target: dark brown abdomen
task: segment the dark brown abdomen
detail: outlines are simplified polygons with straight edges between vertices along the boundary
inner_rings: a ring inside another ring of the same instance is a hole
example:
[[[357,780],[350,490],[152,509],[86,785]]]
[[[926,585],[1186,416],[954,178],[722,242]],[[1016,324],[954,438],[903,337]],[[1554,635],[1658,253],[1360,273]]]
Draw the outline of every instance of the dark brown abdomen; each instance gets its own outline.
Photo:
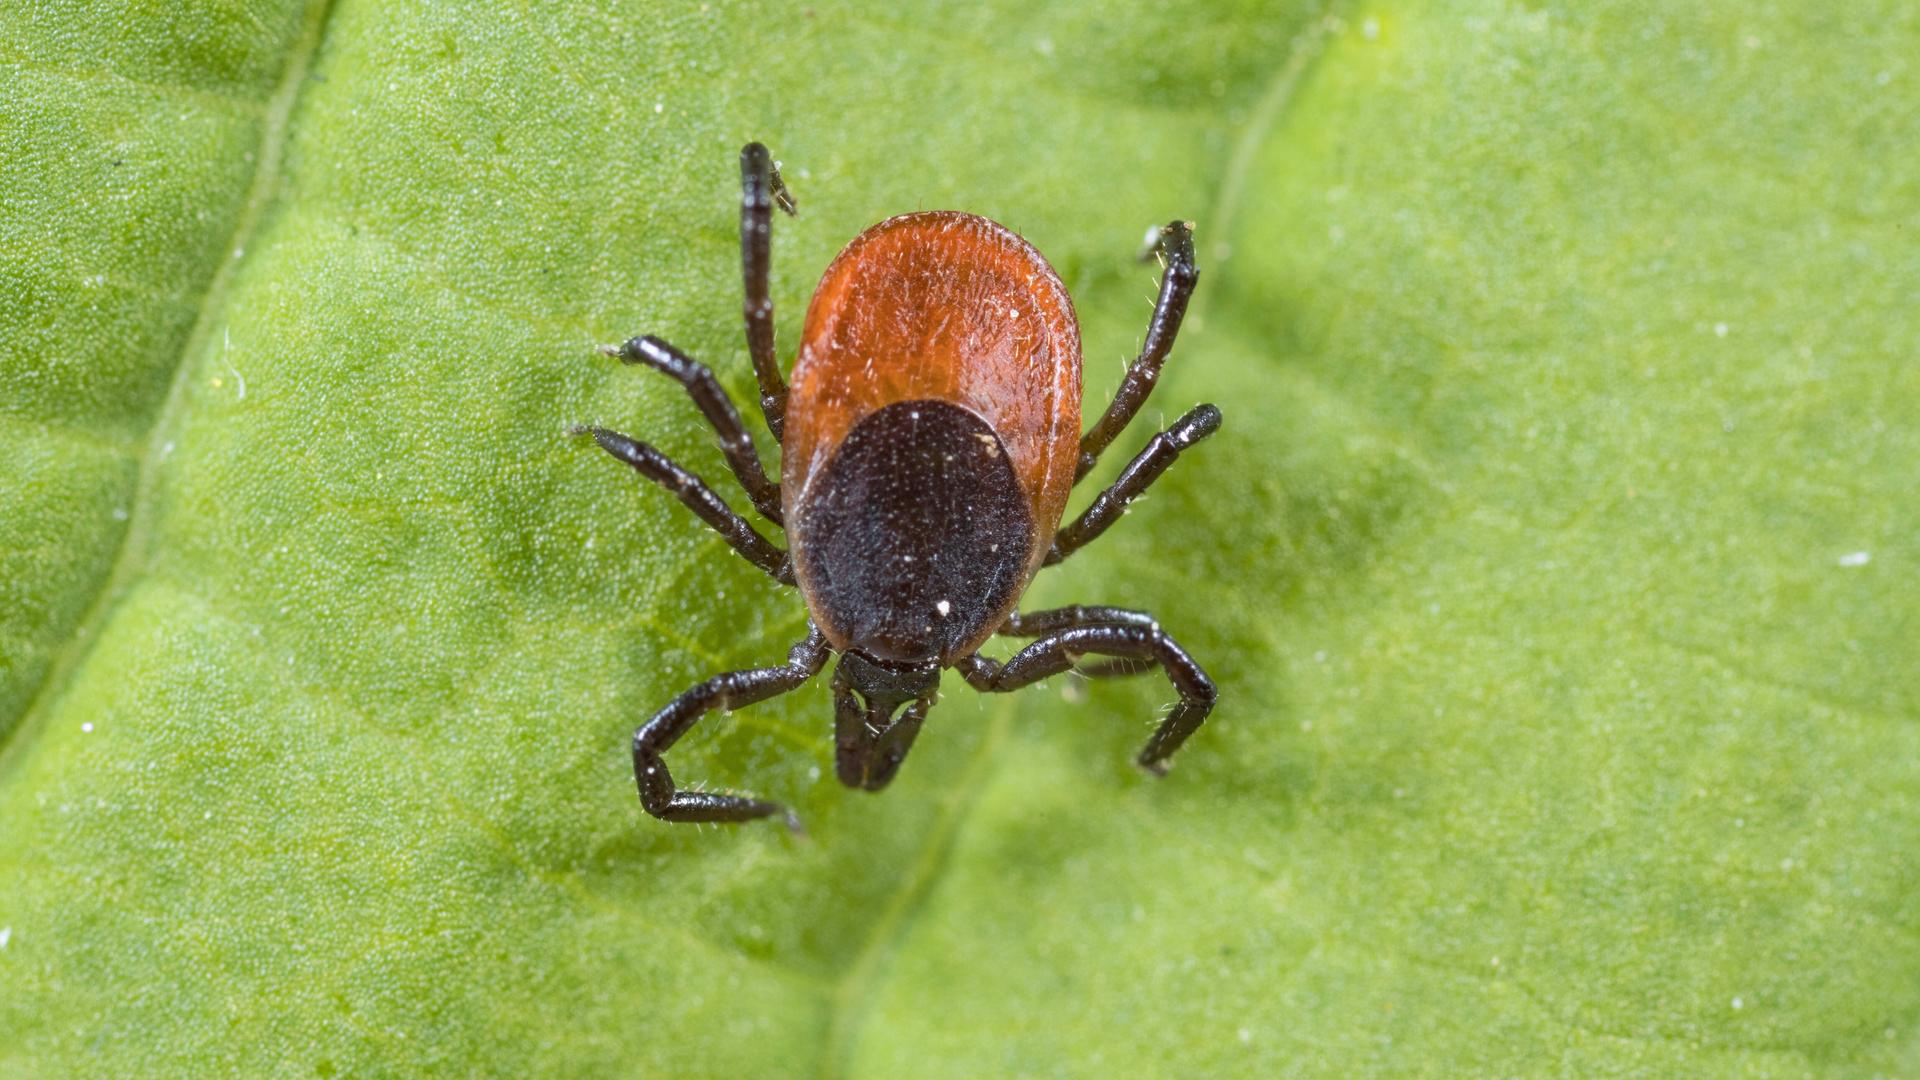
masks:
[[[952,660],[967,654],[1001,622],[1025,585],[1033,535],[1032,516],[1000,441],[977,415],[942,401],[913,401],[891,404],[858,423],[828,463],[797,517],[788,519],[797,554],[796,572],[809,586],[809,603],[823,631],[878,659],[896,661]]]

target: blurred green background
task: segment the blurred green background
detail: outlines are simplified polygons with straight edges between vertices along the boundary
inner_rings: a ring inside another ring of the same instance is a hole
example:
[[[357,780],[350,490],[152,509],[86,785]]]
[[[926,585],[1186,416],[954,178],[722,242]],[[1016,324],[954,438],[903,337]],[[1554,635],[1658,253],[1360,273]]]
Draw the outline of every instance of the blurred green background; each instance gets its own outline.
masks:
[[[228,2],[11,4],[0,11],[0,1022],[0,1074],[95,1075],[1254,1076],[1891,1076],[1920,1074],[1920,520],[1920,179],[1920,15],[1910,3],[1084,3],[502,5]],[[1106,537],[1034,587],[1029,605],[1098,601],[1153,609],[1219,680],[1223,702],[1162,783],[1128,765],[1169,691],[1157,677],[978,700],[956,678],[894,787],[874,798],[835,785],[825,685],[709,722],[672,754],[678,777],[793,801],[812,830],[667,828],[639,812],[626,738],[669,695],[717,670],[776,662],[803,629],[803,609],[663,495],[560,433],[583,419],[645,436],[719,482],[722,459],[678,387],[595,356],[594,343],[655,331],[713,364],[741,402],[753,399],[738,317],[735,151],[750,137],[773,145],[803,210],[775,224],[775,289],[783,357],[825,262],[866,224],[909,209],[968,208],[1016,227],[1053,260],[1080,307],[1090,413],[1102,407],[1145,326],[1155,276],[1130,258],[1148,222],[1195,219],[1205,277],[1164,384],[1101,476],[1196,400],[1220,402],[1227,422]]]

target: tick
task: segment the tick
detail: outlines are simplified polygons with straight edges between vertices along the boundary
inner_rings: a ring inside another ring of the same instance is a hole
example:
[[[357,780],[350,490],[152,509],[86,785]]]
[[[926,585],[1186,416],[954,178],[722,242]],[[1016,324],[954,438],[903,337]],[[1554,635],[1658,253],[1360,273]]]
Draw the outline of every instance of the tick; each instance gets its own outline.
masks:
[[[1059,526],[1071,491],[1145,404],[1173,344],[1198,277],[1190,224],[1176,220],[1149,235],[1165,268],[1143,346],[1099,421],[1080,433],[1082,353],[1074,309],[1059,277],[1036,249],[1009,229],[979,216],[946,210],[894,216],[860,233],[829,265],[812,299],[789,389],[776,362],[768,272],[772,208],[794,213],[794,203],[766,147],[752,142],[741,151],[741,234],[746,336],[767,425],[781,448],[780,480],[767,476],[739,412],[708,368],[657,337],[641,336],[602,351],[675,378],[718,433],[727,462],[757,513],[786,532],[787,549],[776,547],[701,480],[652,446],[599,426],[574,429],[673,494],[754,565],[800,592],[809,613],[807,632],[781,665],[718,674],[680,694],[635,731],[631,750],[641,803],[649,814],[669,822],[737,822],[792,813],[778,803],[746,795],[680,790],[662,757],[702,717],[788,693],[820,672],[834,653],[837,777],[848,786],[878,792],[894,778],[935,700],[941,669],[956,668],[980,692],[1009,692],[1075,668],[1087,676],[1129,675],[1159,667],[1180,697],[1136,759],[1156,776],[1212,709],[1217,691],[1203,669],[1146,612],[1080,605],[1020,614],[1016,603],[1039,570],[1062,561],[1105,531],[1182,452],[1219,429],[1220,411],[1202,403],[1154,438],[1075,520]],[[977,652],[995,634],[1036,639],[1002,663]]]

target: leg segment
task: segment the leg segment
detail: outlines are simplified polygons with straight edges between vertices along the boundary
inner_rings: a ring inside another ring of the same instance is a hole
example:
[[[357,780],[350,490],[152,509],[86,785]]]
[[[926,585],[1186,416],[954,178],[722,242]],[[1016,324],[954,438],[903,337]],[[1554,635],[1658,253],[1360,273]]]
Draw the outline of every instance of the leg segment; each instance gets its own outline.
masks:
[[[1058,564],[1074,551],[1101,534],[1124,513],[1128,505],[1162,474],[1184,450],[1217,431],[1221,422],[1220,410],[1210,404],[1203,404],[1190,411],[1166,431],[1155,436],[1126,467],[1113,485],[1101,493],[1075,521],[1057,532],[1051,549],[1045,558],[1044,565]]]
[[[745,298],[743,308],[749,351],[760,387],[762,412],[776,441],[782,440],[787,390],[775,353],[773,306],[769,293],[771,210],[776,203],[789,216],[796,212],[796,205],[764,145],[752,141],[741,150],[742,199],[741,220],[742,266]]]
[[[577,427],[572,434],[591,434],[598,444],[609,453],[676,495],[682,503],[713,528],[739,553],[781,583],[791,585],[795,583],[790,559],[737,514],[704,482],[678,465],[654,447],[619,433],[597,427]]]
[[[1158,628],[1158,621],[1146,612],[1114,607],[1074,605],[1056,609],[1011,614],[997,633],[1004,636],[1033,637],[1075,627],[1102,625],[1117,625]],[[1142,674],[1153,669],[1153,660],[1138,658],[1116,658],[1094,663],[1078,663],[1072,669],[1075,673],[1088,678],[1121,677]]]
[[[1091,471],[1099,457],[1133,418],[1152,390],[1181,325],[1199,273],[1195,261],[1191,223],[1176,220],[1160,228],[1152,251],[1161,257],[1164,267],[1159,293],[1142,350],[1128,370],[1107,411],[1082,437],[1076,481]]]
[[[766,476],[752,438],[734,405],[709,368],[656,337],[650,335],[633,338],[621,346],[604,346],[602,351],[629,364],[642,364],[669,375],[682,385],[720,437],[722,449],[730,467],[760,514],[777,524],[782,523],[780,486]]]
[[[1046,634],[1002,664],[975,654],[957,665],[970,685],[982,692],[1008,692],[1070,669],[1084,653],[1153,662],[1165,671],[1181,699],[1136,758],[1138,764],[1157,775],[1165,775],[1168,759],[1202,723],[1214,705],[1218,692],[1209,677],[1174,640],[1155,626],[1106,624],[1074,627]]]
[[[1074,668],[1074,673],[1087,678],[1127,677],[1146,673],[1154,669],[1154,663],[1150,660],[1138,658],[1117,658],[1099,662],[1079,665]]]
[[[705,714],[715,709],[728,710],[776,696],[796,688],[818,672],[830,653],[823,634],[810,624],[808,637],[791,648],[786,665],[720,674],[683,692],[639,729],[633,735],[633,761],[640,798],[647,813],[668,822],[740,822],[778,814],[785,817],[790,828],[799,829],[798,819],[782,805],[748,796],[678,791],[661,756]]]
[[[1061,630],[1094,625],[1126,625],[1157,629],[1157,620],[1148,613],[1118,607],[1073,605],[1065,607],[1025,613],[1014,612],[996,633],[1004,636],[1037,637]]]

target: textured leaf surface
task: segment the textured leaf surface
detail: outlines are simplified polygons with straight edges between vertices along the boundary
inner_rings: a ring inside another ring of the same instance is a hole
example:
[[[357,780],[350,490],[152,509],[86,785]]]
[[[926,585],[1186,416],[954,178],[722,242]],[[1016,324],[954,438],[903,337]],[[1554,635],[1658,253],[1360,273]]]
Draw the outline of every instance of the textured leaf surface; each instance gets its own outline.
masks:
[[[1919,260],[1920,22],[1905,4],[1576,5],[1024,4],[773,8],[625,4],[532,13],[482,4],[232,2],[152,7],[14,5],[0,23],[0,738],[0,1071],[8,1075],[501,1073],[730,1075],[1901,1075],[1920,1071],[1920,522]],[[812,832],[665,828],[639,814],[624,746],[638,719],[709,672],[778,660],[803,612],[665,498],[560,432],[587,419],[649,437],[718,481],[725,469],[677,387],[594,356],[593,343],[654,330],[713,363],[742,402],[752,399],[738,320],[733,151],[753,136],[773,143],[804,210],[775,228],[783,354],[817,275],[845,239],[890,212],[963,206],[1020,228],[1056,263],[1079,303],[1097,409],[1144,325],[1152,275],[1127,259],[1148,221],[1196,218],[1206,266],[1200,301],[1148,420],[1214,399],[1228,422],[1117,529],[1038,586],[1032,600],[1150,607],[1219,678],[1223,705],[1163,783],[1126,765],[1168,691],[1152,679],[978,701],[955,679],[901,779],[877,799],[833,784],[825,687],[712,721],[673,753],[679,776],[794,800]]]

